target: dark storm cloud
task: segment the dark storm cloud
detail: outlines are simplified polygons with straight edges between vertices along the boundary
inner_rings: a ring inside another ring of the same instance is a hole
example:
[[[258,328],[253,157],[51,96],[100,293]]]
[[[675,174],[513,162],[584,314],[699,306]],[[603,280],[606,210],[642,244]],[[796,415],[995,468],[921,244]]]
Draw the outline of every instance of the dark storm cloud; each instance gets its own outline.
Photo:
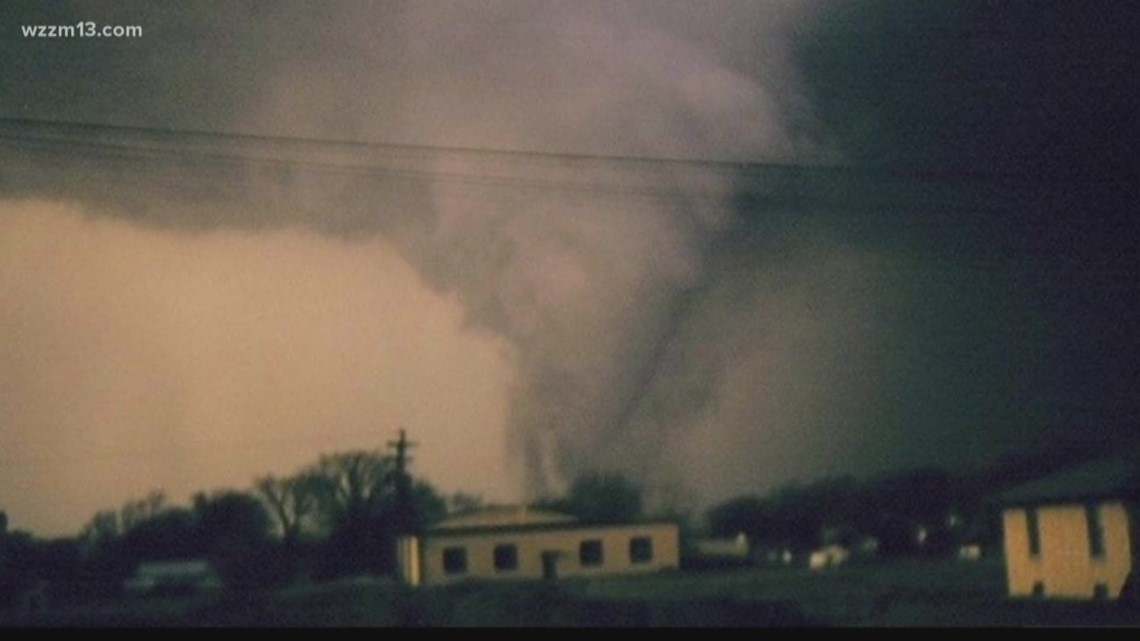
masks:
[[[549,3],[89,3],[5,5],[17,23],[91,21],[144,26],[142,41],[30,42],[5,36],[0,116],[270,136],[256,139],[91,128],[64,134],[125,147],[112,155],[25,141],[5,145],[0,187],[6,195],[79,199],[88,209],[169,231],[305,229],[346,238],[386,237],[433,289],[458,297],[470,323],[504,338],[516,350],[509,417],[514,453],[527,460],[531,489],[552,489],[583,469],[613,466],[664,487],[678,480],[706,498],[821,474],[928,462],[957,463],[1012,447],[1047,426],[1079,393],[1056,396],[1066,365],[1091,367],[1086,388],[1124,362],[1059,356],[1069,340],[1083,341],[1132,308],[1105,298],[1132,265],[1125,241],[1063,210],[1088,207],[1109,221],[1125,222],[1091,180],[1069,189],[1080,168],[1111,176],[1131,151],[1109,131],[1128,126],[1126,88],[1112,86],[1128,45],[1111,17],[1068,23],[1056,7],[964,3],[664,2]],[[808,164],[850,160],[854,171],[763,169],[743,178],[734,166],[567,158],[566,153]],[[289,141],[278,136],[542,152],[534,156]],[[1093,303],[1091,319],[1070,320],[1080,301]],[[1111,255],[1089,278],[1071,274]]]
[[[1011,364],[1038,361],[1036,368],[1009,367],[1002,376],[1016,393],[991,401],[997,408],[1035,404],[1046,411],[1029,415],[1055,429],[1077,429],[1090,436],[1134,438],[1138,406],[1131,389],[1136,381],[1134,336],[1139,330],[1136,279],[1138,249],[1136,168],[1140,163],[1134,142],[1140,134],[1140,80],[1137,6],[1126,2],[1092,2],[1078,6],[1065,2],[866,2],[829,4],[800,44],[798,56],[811,99],[843,153],[857,164],[927,173],[953,194],[947,206],[901,211],[884,219],[884,229],[909,229],[916,249],[985,276],[981,283],[999,296],[990,306],[965,306],[938,320],[936,314],[918,325],[928,335],[942,335],[955,319],[974,318],[978,329],[944,345],[973,345],[976,350],[993,350]],[[931,310],[946,310],[947,296],[971,298],[964,282],[933,295]],[[1023,331],[1035,337],[1029,343],[1016,339]],[[924,379],[939,368],[923,364]],[[970,380],[963,370],[950,380]]]
[[[1137,7],[1128,2],[1092,2],[1080,7],[1058,1],[993,3],[971,0],[914,3],[870,0],[827,5],[799,45],[798,61],[809,80],[811,98],[850,159],[880,165],[907,165],[960,172],[1061,176],[1122,176],[1137,155],[1130,141],[1136,130],[1136,98],[1140,83],[1135,74]]]

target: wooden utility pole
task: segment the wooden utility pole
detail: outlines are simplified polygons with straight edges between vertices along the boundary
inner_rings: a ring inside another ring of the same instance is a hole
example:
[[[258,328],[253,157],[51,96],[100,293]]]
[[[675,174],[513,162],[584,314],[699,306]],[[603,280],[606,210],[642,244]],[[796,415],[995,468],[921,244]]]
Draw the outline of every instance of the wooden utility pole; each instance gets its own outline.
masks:
[[[415,514],[411,498],[411,479],[408,469],[411,458],[408,454],[409,448],[416,446],[416,443],[408,441],[405,430],[400,428],[398,441],[388,441],[388,447],[394,449],[395,472],[396,510],[398,526],[402,533],[412,529]]]

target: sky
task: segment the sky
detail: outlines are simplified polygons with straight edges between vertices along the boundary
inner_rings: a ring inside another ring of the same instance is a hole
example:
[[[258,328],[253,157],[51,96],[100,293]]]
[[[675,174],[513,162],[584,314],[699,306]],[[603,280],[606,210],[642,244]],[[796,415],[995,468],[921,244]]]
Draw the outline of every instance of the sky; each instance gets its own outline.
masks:
[[[381,2],[376,1],[6,2],[0,10],[0,502],[13,527],[51,535],[73,533],[95,513],[160,488],[176,503],[201,490],[249,487],[257,475],[288,475],[326,452],[383,448],[401,427],[417,442],[413,470],[441,488],[508,502],[562,490],[577,474],[617,470],[643,484],[655,505],[697,506],[795,481],[929,465],[964,469],[1063,433],[1121,445],[1137,437],[1137,135],[1136,10],[1127,3],[817,0]],[[19,26],[81,23],[142,26],[140,38],[28,39]]]

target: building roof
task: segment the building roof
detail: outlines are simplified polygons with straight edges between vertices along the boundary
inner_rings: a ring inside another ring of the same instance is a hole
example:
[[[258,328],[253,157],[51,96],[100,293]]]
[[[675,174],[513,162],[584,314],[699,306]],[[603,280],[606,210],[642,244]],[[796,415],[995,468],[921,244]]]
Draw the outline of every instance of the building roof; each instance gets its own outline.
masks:
[[[1133,462],[1122,460],[1100,460],[1065,469],[1061,471],[1012,488],[998,496],[1000,503],[1008,505],[1052,503],[1067,501],[1078,501],[1097,498],[1140,498],[1140,468]]]
[[[582,529],[618,528],[670,525],[677,526],[673,521],[637,521],[621,523],[585,523],[572,516],[550,511],[537,510],[523,506],[497,506],[470,511],[448,518],[428,530],[427,534],[436,536],[461,535],[480,533],[515,533],[519,532]]]
[[[211,575],[216,571],[210,561],[199,559],[184,559],[186,560],[150,561],[139,564],[135,571],[135,577],[158,578],[170,578]]]
[[[536,510],[523,506],[494,506],[465,512],[448,518],[431,528],[433,532],[474,529],[497,528],[511,528],[573,524],[577,522],[576,517],[549,511]]]

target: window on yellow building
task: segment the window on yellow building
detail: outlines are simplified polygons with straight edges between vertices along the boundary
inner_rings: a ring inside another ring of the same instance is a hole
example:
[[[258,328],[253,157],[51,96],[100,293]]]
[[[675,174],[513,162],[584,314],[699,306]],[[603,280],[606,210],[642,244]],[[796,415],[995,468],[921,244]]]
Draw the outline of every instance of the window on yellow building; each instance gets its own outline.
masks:
[[[629,547],[630,563],[646,563],[652,561],[653,555],[652,539],[649,537],[635,537],[630,539]]]
[[[1102,558],[1105,552],[1104,545],[1104,532],[1099,507],[1093,504],[1085,505],[1086,522],[1089,542],[1090,556],[1094,558]]]
[[[442,557],[444,573],[450,575],[459,574],[463,574],[467,572],[467,553],[465,548],[461,547],[453,547],[451,548],[444,548]]]
[[[1037,509],[1033,507],[1028,507],[1027,512],[1028,536],[1029,552],[1031,556],[1036,557],[1040,555],[1040,535],[1038,519],[1038,513]]]
[[[596,566],[602,565],[604,558],[603,548],[601,540],[586,540],[581,542],[579,549],[579,560],[581,565],[585,567]]]
[[[517,546],[513,544],[502,544],[495,547],[493,553],[494,566],[497,571],[503,572],[516,570],[518,567],[518,553]]]

